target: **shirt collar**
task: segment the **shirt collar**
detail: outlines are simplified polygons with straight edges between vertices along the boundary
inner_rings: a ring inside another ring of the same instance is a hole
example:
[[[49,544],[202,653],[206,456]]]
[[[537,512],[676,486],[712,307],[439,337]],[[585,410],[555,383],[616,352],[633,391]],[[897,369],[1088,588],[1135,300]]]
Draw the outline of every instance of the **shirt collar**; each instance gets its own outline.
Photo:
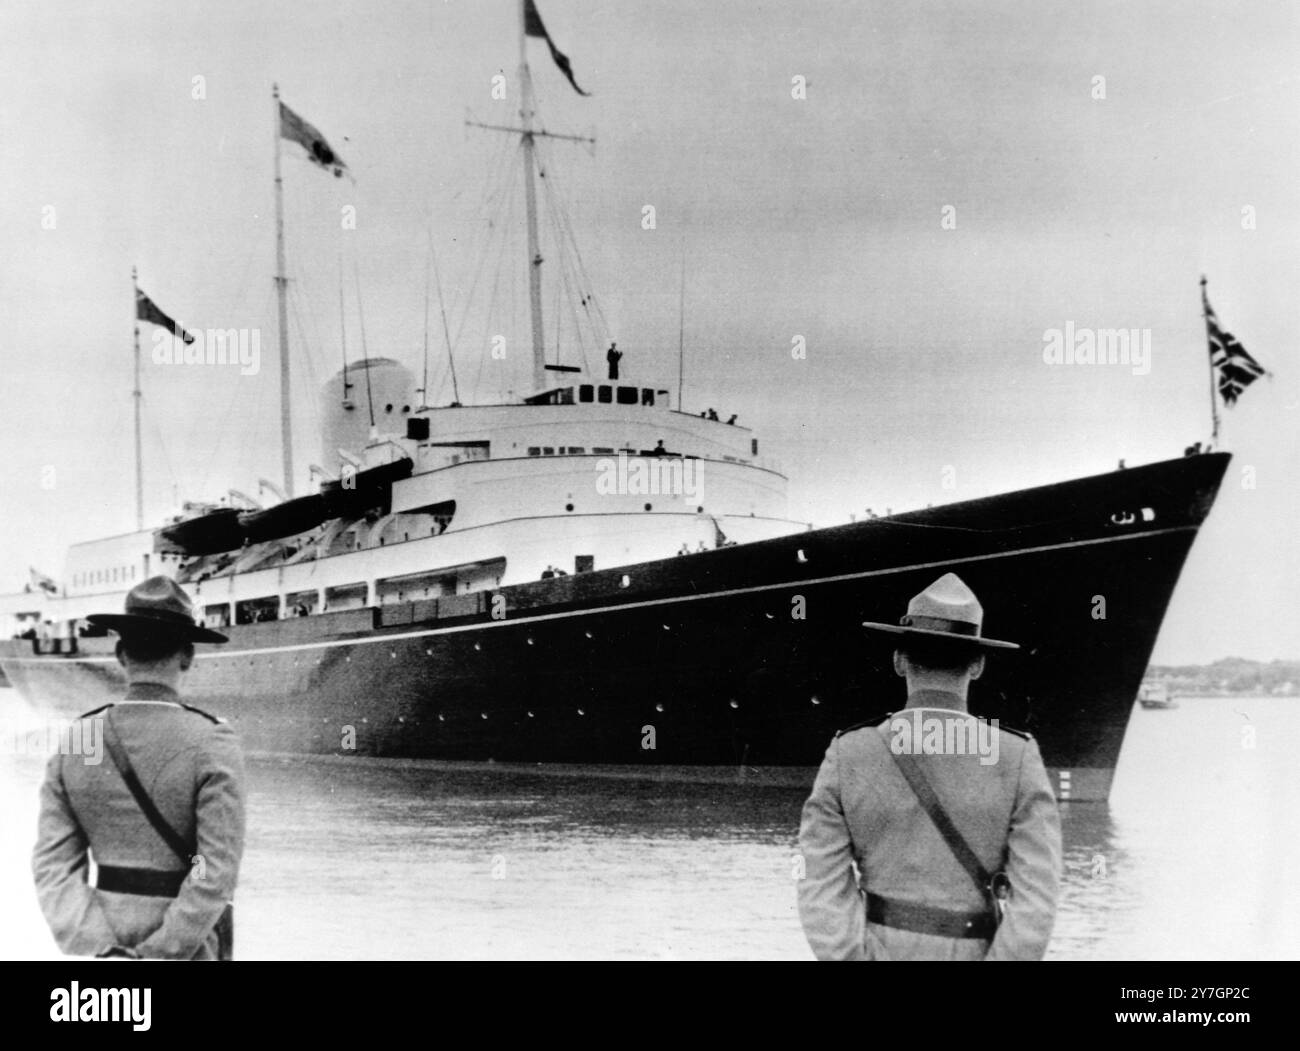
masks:
[[[953,692],[930,689],[923,689],[911,693],[908,697],[906,708],[937,708],[962,712],[967,712],[968,708],[967,703],[961,696]]]
[[[178,705],[180,701],[178,693],[171,687],[161,683],[143,682],[129,684],[123,703],[140,702],[168,703]]]

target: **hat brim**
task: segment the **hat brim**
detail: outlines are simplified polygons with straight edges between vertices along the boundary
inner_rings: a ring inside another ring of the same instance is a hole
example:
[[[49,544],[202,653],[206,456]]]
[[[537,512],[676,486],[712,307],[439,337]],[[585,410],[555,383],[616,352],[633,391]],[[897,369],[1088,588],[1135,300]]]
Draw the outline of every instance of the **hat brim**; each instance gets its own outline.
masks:
[[[1019,644],[977,636],[968,636],[936,630],[902,626],[877,622],[863,622],[862,626],[867,629],[900,635],[942,641],[960,647],[991,649],[1020,650]]]
[[[89,623],[117,632],[121,636],[154,636],[169,635],[185,641],[221,644],[229,641],[227,636],[195,624],[186,624],[158,618],[131,614],[92,614],[86,618]]]

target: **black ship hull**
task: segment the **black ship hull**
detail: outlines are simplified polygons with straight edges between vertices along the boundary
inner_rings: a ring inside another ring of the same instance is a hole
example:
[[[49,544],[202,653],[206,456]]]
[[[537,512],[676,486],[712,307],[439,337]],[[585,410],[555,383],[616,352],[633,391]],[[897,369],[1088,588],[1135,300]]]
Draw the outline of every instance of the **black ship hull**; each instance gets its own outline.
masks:
[[[202,653],[185,682],[188,699],[230,720],[250,750],[519,763],[647,765],[668,768],[783,768],[805,780],[837,729],[902,707],[904,686],[892,671],[890,643],[862,631],[862,620],[895,621],[912,595],[946,571],[956,571],[982,599],[988,636],[1018,641],[1022,652],[991,656],[984,677],[972,685],[971,710],[1034,733],[1062,798],[1105,799],[1139,687],[1181,568],[1231,458],[1210,454],[757,543],[465,596],[235,627],[228,646]],[[0,643],[0,665],[28,700],[68,716],[118,696],[122,673],[111,656],[112,639],[81,639],[74,653],[34,654],[32,642]]]

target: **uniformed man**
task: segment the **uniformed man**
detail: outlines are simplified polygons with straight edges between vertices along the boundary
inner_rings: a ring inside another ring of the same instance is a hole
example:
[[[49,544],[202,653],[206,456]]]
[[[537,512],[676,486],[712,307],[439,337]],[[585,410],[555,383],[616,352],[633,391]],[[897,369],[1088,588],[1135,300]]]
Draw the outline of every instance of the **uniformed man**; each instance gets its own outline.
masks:
[[[89,621],[119,633],[116,654],[129,684],[123,700],[88,713],[81,719],[102,721],[103,755],[96,757],[59,754],[51,756],[41,790],[38,839],[32,860],[39,905],[63,953],[82,956],[211,960],[229,958],[233,896],[244,844],[245,806],[243,758],[234,732],[217,718],[180,702],[178,683],[195,659],[195,643],[225,643],[226,637],[195,624],[187,594],[168,577],[152,577],[130,591],[123,614],[90,616]],[[93,732],[69,740],[101,740]],[[89,881],[89,858],[97,867],[93,883]]]
[[[822,960],[948,959],[969,960],[1042,959],[1053,928],[1062,859],[1059,814],[1037,744],[1029,735],[988,724],[967,713],[968,684],[983,672],[986,651],[1019,647],[981,636],[983,611],[973,592],[951,572],[914,597],[899,625],[867,623],[866,628],[899,636],[893,668],[908,684],[905,710],[838,733],[831,743],[803,811],[799,840],[806,876],[797,884],[800,918],[813,953]],[[1001,887],[998,904],[988,888],[991,876]]]

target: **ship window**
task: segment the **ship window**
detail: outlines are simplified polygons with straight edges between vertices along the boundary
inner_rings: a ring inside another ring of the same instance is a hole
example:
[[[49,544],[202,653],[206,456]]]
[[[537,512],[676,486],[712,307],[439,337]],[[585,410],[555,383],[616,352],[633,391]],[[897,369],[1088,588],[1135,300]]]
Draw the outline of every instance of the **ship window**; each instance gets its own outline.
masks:
[[[600,385],[597,389],[598,403],[607,404],[612,401],[612,388],[607,385]]]
[[[236,624],[248,624],[271,621],[279,619],[279,598],[274,596],[247,600],[236,604]]]
[[[574,405],[573,388],[564,388],[558,392],[557,403],[563,405]]]
[[[751,441],[751,455],[758,456],[758,439],[754,437]]]
[[[528,447],[527,451],[529,456],[538,456],[541,452],[540,447]]]
[[[655,393],[653,389],[647,388],[643,388],[641,394],[641,402],[643,406],[653,406],[655,403]]]
[[[615,450],[611,447],[593,447],[593,453],[599,455],[612,455]]]
[[[580,455],[585,454],[585,447],[576,447],[570,446],[568,449],[569,454],[574,455]]]
[[[585,403],[589,403],[593,401],[594,397],[594,387],[590,384],[584,384],[579,386],[579,401]]]
[[[621,386],[617,388],[617,403],[623,405],[635,405],[637,402],[637,388]]]
[[[554,455],[555,452],[554,447],[542,447],[542,454],[546,456]]]

